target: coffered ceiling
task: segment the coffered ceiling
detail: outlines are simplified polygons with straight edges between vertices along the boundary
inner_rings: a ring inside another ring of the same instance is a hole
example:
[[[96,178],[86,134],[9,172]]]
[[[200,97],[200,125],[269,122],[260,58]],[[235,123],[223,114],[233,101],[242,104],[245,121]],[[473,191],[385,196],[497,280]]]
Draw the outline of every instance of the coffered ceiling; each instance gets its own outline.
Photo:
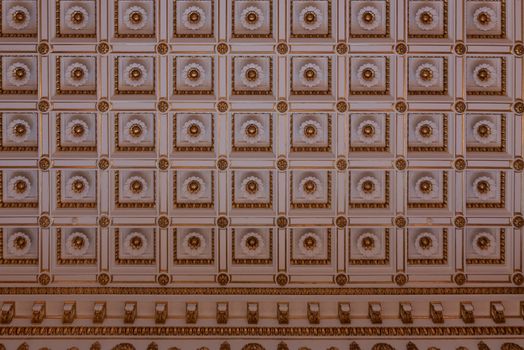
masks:
[[[524,342],[523,208],[523,0],[46,0],[0,1],[0,349],[41,350],[122,350],[401,349],[522,349]]]

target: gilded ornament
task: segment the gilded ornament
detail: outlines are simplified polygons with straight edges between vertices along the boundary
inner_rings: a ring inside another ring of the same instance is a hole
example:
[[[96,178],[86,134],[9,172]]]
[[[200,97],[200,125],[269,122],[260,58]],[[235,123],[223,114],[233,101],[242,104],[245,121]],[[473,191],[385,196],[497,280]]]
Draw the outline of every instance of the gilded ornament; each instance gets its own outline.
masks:
[[[41,112],[47,112],[50,108],[50,104],[48,100],[43,99],[39,101],[38,106],[38,110]]]
[[[407,160],[404,158],[400,157],[395,160],[395,166],[397,170],[401,170],[401,171],[406,169],[407,167]]]
[[[49,169],[51,165],[49,158],[45,157],[41,157],[38,163],[38,165],[40,170],[45,171]]]
[[[289,276],[284,273],[280,273],[275,276],[275,281],[278,285],[283,286],[287,285],[289,281]]]
[[[523,170],[524,170],[524,160],[522,158],[518,158],[514,160],[512,165],[514,170],[519,172]]]
[[[97,280],[100,285],[107,285],[111,280],[111,278],[109,274],[105,273],[101,273],[97,276]]]
[[[395,217],[394,221],[394,225],[399,228],[404,228],[407,224],[407,220],[405,216],[400,215],[396,217]]]
[[[276,223],[279,228],[283,228],[287,227],[288,223],[288,221],[287,217],[283,216],[279,216],[276,221]]]
[[[231,346],[230,345],[226,340],[225,342],[223,342],[220,346],[219,350],[231,350]]]
[[[336,167],[339,171],[343,171],[347,169],[348,163],[346,159],[341,158],[339,159],[338,159],[336,163]]]
[[[49,216],[45,215],[41,215],[39,218],[39,226],[42,228],[46,228],[50,226],[51,222],[51,220]]]
[[[513,106],[513,110],[518,114],[523,114],[524,112],[524,102],[520,100],[519,100],[515,102]]]
[[[109,168],[110,163],[108,159],[106,158],[100,158],[98,162],[98,168],[102,170],[105,170]]]
[[[402,101],[400,101],[395,104],[395,110],[399,113],[405,113],[407,111],[407,107],[408,107],[406,103]]]
[[[277,168],[281,171],[285,171],[288,167],[288,162],[287,160],[283,158],[279,158],[277,161]]]
[[[461,215],[457,215],[454,219],[453,222],[454,226],[458,228],[463,228],[466,224],[466,219],[465,217]]]
[[[227,169],[229,164],[228,163],[227,159],[223,158],[219,158],[216,164],[218,169],[222,171],[226,170]]]
[[[97,109],[98,111],[103,113],[107,112],[110,108],[110,106],[109,102],[105,100],[100,100],[97,105]]]
[[[341,42],[336,45],[336,53],[340,55],[343,55],[347,53],[348,51],[348,45],[344,43]]]
[[[167,228],[169,226],[170,222],[169,218],[167,216],[163,215],[159,217],[158,216],[157,223],[160,228]]]
[[[340,273],[335,276],[335,283],[340,286],[343,286],[347,284],[348,282],[348,278],[346,274]]]
[[[277,44],[275,48],[277,53],[281,55],[284,55],[288,53],[289,49],[288,45],[286,43],[282,42],[278,44]]]
[[[513,49],[513,53],[518,56],[522,56],[524,53],[524,45],[521,43],[516,43]]]
[[[147,350],[159,350],[158,344],[154,342],[150,342],[152,343],[149,343],[146,349]]]
[[[289,348],[287,344],[282,341],[277,345],[277,350],[289,350]]]
[[[224,228],[228,226],[229,222],[228,218],[224,216],[221,216],[216,219],[216,223],[219,228]]]
[[[230,277],[225,273],[221,273],[217,275],[216,279],[219,284],[223,286],[228,284],[230,280]]]
[[[159,42],[156,46],[156,52],[161,55],[165,55],[168,53],[169,49],[169,47],[167,43],[165,42]]]
[[[466,281],[467,279],[465,274],[461,272],[459,272],[453,276],[453,281],[458,285],[463,285]]]
[[[279,113],[283,113],[287,112],[288,108],[288,106],[287,102],[283,101],[279,101],[276,106],[276,108]]]
[[[218,112],[223,113],[227,112],[229,109],[229,104],[225,101],[220,101],[216,104],[216,108]]]
[[[404,55],[408,52],[408,48],[406,44],[404,43],[398,43],[395,48],[396,53],[400,55]]]
[[[97,45],[97,52],[103,55],[104,55],[110,52],[111,48],[109,44],[107,42],[103,41]]]
[[[521,215],[515,215],[512,220],[512,223],[515,228],[522,228],[524,225],[524,217]]]
[[[216,44],[216,52],[222,55],[224,55],[228,53],[229,51],[229,45],[223,42]]]
[[[43,273],[38,276],[38,283],[45,286],[49,284],[51,282],[51,278],[49,274],[45,273]]]
[[[29,350],[29,345],[25,342],[23,343],[17,347],[17,350]]]
[[[466,45],[460,42],[455,45],[454,50],[457,55],[463,55],[467,52],[467,48]]]
[[[514,284],[519,286],[523,284],[524,282],[524,274],[523,274],[520,272],[516,272],[512,277],[512,281]]]
[[[408,280],[407,274],[399,273],[395,275],[394,280],[397,285],[402,286],[406,284]]]
[[[110,225],[111,221],[109,217],[104,215],[101,215],[98,221],[99,226],[104,227],[108,227]]]
[[[160,274],[159,276],[158,274],[157,281],[158,283],[163,286],[167,285],[170,281],[170,276],[167,274]]]
[[[342,100],[339,100],[336,105],[336,108],[339,113],[343,113],[347,111],[349,107],[348,108],[348,103]]]
[[[50,47],[48,43],[46,42],[40,42],[37,49],[39,54],[42,55],[47,55],[49,53],[50,49]]]
[[[159,112],[164,113],[168,111],[170,107],[169,103],[166,100],[162,99],[158,101],[156,107]]]
[[[458,171],[462,171],[467,168],[466,167],[467,164],[464,158],[462,157],[457,157],[454,161],[453,166],[454,164],[454,168]]]
[[[338,216],[335,221],[337,227],[340,228],[344,228],[346,227],[348,223],[348,219],[344,216]]]
[[[455,102],[454,107],[454,108],[457,113],[464,113],[466,111],[467,107],[466,103],[464,101],[460,100],[459,100]]]
[[[164,171],[168,169],[170,165],[169,162],[169,160],[165,157],[161,157],[158,161],[158,163],[157,164],[159,169]]]

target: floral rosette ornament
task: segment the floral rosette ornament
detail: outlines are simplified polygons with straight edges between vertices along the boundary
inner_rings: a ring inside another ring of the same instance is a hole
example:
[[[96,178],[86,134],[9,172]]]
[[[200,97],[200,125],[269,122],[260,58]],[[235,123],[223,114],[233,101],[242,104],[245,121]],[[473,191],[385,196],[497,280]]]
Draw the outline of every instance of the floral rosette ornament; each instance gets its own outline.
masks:
[[[9,124],[7,130],[7,136],[9,140],[15,143],[22,143],[28,139],[31,133],[31,128],[28,122],[24,120],[20,119],[13,119]]]
[[[127,85],[134,87],[138,87],[143,85],[146,81],[148,75],[146,69],[142,64],[136,63],[132,63],[125,67],[124,76],[124,80]]]
[[[80,232],[72,232],[68,237],[66,243],[66,249],[68,253],[73,256],[81,256],[85,255],[89,247],[90,243],[88,237],[84,233]]]
[[[73,30],[81,30],[85,28],[88,24],[89,16],[88,11],[84,8],[80,6],[72,6],[66,11],[65,16],[65,22],[67,27]]]
[[[380,241],[377,236],[373,233],[369,232],[365,232],[360,235],[357,239],[357,248],[360,253],[365,257],[372,257],[378,255],[380,251],[381,247]]]
[[[263,239],[261,235],[255,232],[249,232],[244,235],[241,240],[240,244],[242,251],[242,253],[248,256],[253,257],[260,255],[263,251],[265,245]]]
[[[379,69],[375,64],[367,63],[362,65],[358,68],[357,75],[360,85],[370,88],[376,86],[380,82],[381,76]]]
[[[126,236],[124,244],[125,250],[126,253],[132,256],[140,256],[144,254],[147,249],[148,245],[147,239],[142,233],[138,232],[131,232]]]
[[[314,120],[306,120],[300,124],[298,132],[300,136],[302,141],[308,144],[314,144],[319,142],[322,136],[322,128],[320,123]]]
[[[435,255],[438,251],[439,246],[438,245],[438,241],[436,237],[433,233],[429,232],[423,232],[416,236],[415,243],[415,249],[418,254],[424,256],[431,256]]]
[[[19,62],[15,62],[8,67],[7,72],[10,72],[10,74],[7,74],[7,79],[9,83],[15,86],[22,86],[26,85],[29,81],[31,77],[30,69],[26,64]]]
[[[8,195],[10,198],[19,199],[17,200],[23,199],[29,196],[31,189],[31,183],[27,177],[23,176],[15,176],[9,180],[8,185]]]
[[[205,76],[205,71],[203,67],[199,64],[195,63],[189,63],[184,67],[183,71],[184,83],[192,87],[197,87],[203,84]]]
[[[497,135],[497,131],[496,127],[494,123],[488,120],[482,120],[475,123],[473,127],[473,136],[476,141],[483,144],[487,144],[491,143],[496,142]]]
[[[66,188],[67,194],[74,199],[82,199],[86,197],[88,193],[90,188],[88,180],[82,176],[73,176],[67,181]]]
[[[255,120],[248,120],[241,125],[240,130],[242,141],[243,141],[249,144],[255,144],[263,140],[264,135],[265,131],[262,124]]]
[[[300,12],[299,16],[299,20],[301,27],[307,30],[310,31],[320,28],[323,19],[321,11],[317,7],[311,6],[307,6]]]
[[[357,185],[357,189],[359,193],[360,197],[366,200],[370,200],[374,199],[379,195],[381,191],[381,187],[379,181],[375,177],[371,176],[363,176],[359,181]]]
[[[126,181],[124,185],[124,193],[125,197],[135,200],[139,200],[143,198],[147,192],[148,186],[146,180],[140,176],[130,176]]]
[[[28,27],[31,19],[30,14],[28,9],[22,6],[17,5],[12,7],[8,10],[6,18],[8,26],[13,29],[20,30],[24,29]]]
[[[425,144],[432,144],[438,141],[439,134],[438,133],[438,126],[434,121],[430,120],[423,120],[418,123],[415,127],[415,137],[418,142]]]
[[[139,6],[130,6],[125,12],[124,17],[124,22],[127,28],[133,30],[139,30],[145,27],[148,19],[147,13],[145,9]]]
[[[425,31],[429,31],[434,29],[438,26],[439,19],[437,11],[433,7],[426,6],[417,10],[415,17],[415,22],[418,28]]]
[[[497,187],[494,180],[487,176],[480,176],[474,180],[473,185],[473,191],[476,197],[482,200],[490,200],[495,198]]]
[[[438,185],[436,181],[433,177],[429,176],[424,176],[416,181],[415,188],[416,193],[418,197],[427,200],[434,199],[434,198],[438,192]]]
[[[262,67],[254,63],[250,63],[246,65],[241,69],[240,76],[241,80],[244,85],[250,88],[255,88],[259,86],[262,82],[264,78],[264,75]]]
[[[366,6],[358,11],[357,17],[358,23],[361,28],[367,31],[370,31],[375,29],[380,25],[381,21],[381,17],[380,13],[378,9],[372,6]]]
[[[249,200],[255,200],[259,198],[264,191],[264,187],[263,183],[261,179],[255,176],[247,176],[242,182],[240,186],[242,197],[243,197]]]
[[[488,7],[480,7],[474,11],[473,16],[473,22],[476,28],[482,31],[488,31],[493,29],[496,27],[498,20],[497,15],[494,10]]]
[[[7,244],[7,249],[9,253],[15,256],[22,256],[26,255],[29,251],[31,247],[31,241],[30,236],[23,232],[14,232],[9,238]]]
[[[415,74],[417,83],[424,87],[429,87],[433,86],[437,84],[439,80],[439,75],[437,67],[432,64],[428,63],[423,63],[418,66]]]
[[[86,65],[76,62],[67,66],[65,76],[67,83],[75,87],[79,87],[84,85],[87,83],[89,76],[89,71]]]
[[[79,119],[74,119],[69,122],[66,126],[66,137],[68,141],[75,143],[80,143],[86,140],[89,136],[90,132],[88,124],[84,121]]]
[[[319,179],[315,177],[309,176],[301,180],[298,187],[298,195],[302,198],[309,200],[315,200],[320,198],[322,191],[322,186]]]
[[[195,176],[190,176],[183,182],[182,187],[183,196],[191,200],[195,200],[201,198],[204,194],[206,189],[206,185],[203,179],[199,177]]]
[[[358,125],[357,129],[357,133],[359,141],[366,144],[373,144],[381,140],[381,132],[380,125],[374,120],[369,119],[363,121]]]
[[[133,144],[138,144],[143,141],[144,141],[147,136],[148,132],[147,126],[142,120],[138,119],[132,119],[126,123],[125,128],[127,131],[125,134],[125,140]]]
[[[265,19],[263,14],[261,10],[257,7],[253,6],[249,6],[242,11],[240,16],[241,20],[241,24],[243,28],[252,31],[256,30],[262,27]]]
[[[311,257],[318,255],[322,249],[322,243],[319,236],[315,233],[311,232],[307,232],[302,235],[299,239],[298,244],[300,251],[303,255]]]
[[[299,71],[300,81],[302,85],[306,86],[311,88],[319,85],[322,79],[322,75],[320,71],[320,67],[316,64],[312,63],[307,63],[302,66]]]
[[[184,236],[183,244],[183,248],[185,253],[191,256],[198,256],[202,254],[205,250],[207,246],[206,240],[203,235],[197,232],[191,232]]]
[[[477,86],[486,88],[494,85],[497,81],[498,77],[495,69],[492,65],[488,64],[478,64],[474,69],[473,73],[473,77],[474,81]]]
[[[205,24],[206,18],[205,11],[201,8],[197,6],[190,6],[183,12],[182,17],[182,23],[185,28],[191,30],[195,31],[201,29]]]
[[[497,242],[495,237],[491,233],[487,232],[478,232],[473,238],[472,243],[472,247],[475,253],[481,256],[487,256],[492,255],[496,252],[497,246]]]
[[[206,130],[204,124],[200,121],[196,119],[190,119],[184,123],[182,129],[186,131],[182,135],[183,141],[193,144],[197,143],[201,141],[205,138],[206,134]]]

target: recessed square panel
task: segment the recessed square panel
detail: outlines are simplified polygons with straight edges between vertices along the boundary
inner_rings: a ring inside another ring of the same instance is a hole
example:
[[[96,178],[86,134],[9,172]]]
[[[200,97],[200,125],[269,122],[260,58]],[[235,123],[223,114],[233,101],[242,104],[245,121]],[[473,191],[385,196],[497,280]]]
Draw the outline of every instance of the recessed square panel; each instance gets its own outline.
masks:
[[[56,56],[56,93],[59,95],[68,94],[91,95],[95,95],[96,91],[97,73],[96,75],[97,58],[93,56]]]
[[[448,59],[445,57],[433,57],[426,56],[422,57],[408,57],[408,95],[447,95],[448,91]]]
[[[236,170],[231,173],[232,199],[232,208],[262,208],[271,209],[273,206],[273,172],[269,170]]]
[[[290,148],[292,152],[327,152],[331,151],[332,145],[332,115],[325,113],[292,113],[290,120],[290,128],[291,136],[290,140],[291,146]]]
[[[448,125],[448,114],[418,113],[410,113],[408,116],[408,151],[413,152],[447,152],[448,148],[448,140],[449,136]]]
[[[2,227],[0,230],[0,264],[5,265],[34,265],[38,264],[39,248],[39,232],[38,228],[30,227]]]
[[[215,116],[210,113],[176,113],[173,117],[173,148],[175,152],[211,152],[214,150],[215,134]]]
[[[209,265],[214,263],[215,257],[215,237],[216,233],[214,228],[207,228],[199,227],[191,228],[181,227],[179,228],[173,229],[173,253],[174,251],[173,262],[176,265]]]
[[[155,58],[148,56],[118,56],[114,58],[114,75],[115,79],[114,84],[114,90],[115,94],[136,94],[151,95],[155,94]]]
[[[234,0],[231,2],[232,8],[232,38],[271,38],[273,35],[273,0]]]
[[[235,56],[232,60],[232,91],[233,95],[269,95],[273,94],[273,61],[271,57],[263,56]]]
[[[349,172],[349,206],[352,208],[389,208],[390,202],[390,171],[354,170]]]
[[[507,76],[506,71],[506,57],[471,57],[471,56],[466,59],[466,89],[468,95],[506,95],[507,92],[506,83]]]
[[[29,169],[2,169],[0,172],[1,181],[0,204],[0,208],[37,208],[38,206],[39,190],[38,171]]]
[[[211,170],[198,170],[178,170],[173,173],[173,201],[175,208],[213,208],[215,199],[215,173]]]
[[[327,265],[331,263],[332,251],[331,242],[331,229],[327,228],[298,228],[294,229],[290,229],[290,247],[291,265]]]
[[[506,204],[506,172],[486,169],[479,169],[477,170],[468,170],[466,173],[465,187],[466,185],[466,202],[467,208],[491,209],[496,208],[504,208]]]
[[[236,152],[271,152],[273,148],[273,115],[270,113],[234,113],[232,116],[232,134],[233,138],[232,143],[232,150]]]
[[[214,36],[215,14],[214,1],[208,0],[180,0],[176,1],[173,1],[173,8],[174,12],[173,17],[173,30],[175,38],[211,38]]]
[[[36,56],[2,56],[0,59],[1,85],[0,90],[0,94],[36,94],[38,87],[38,64]]]
[[[66,227],[56,228],[56,258],[57,264],[62,265],[89,264],[95,264],[97,260],[98,243],[97,232],[97,228],[83,227],[76,227],[72,228]]]
[[[386,228],[352,228],[349,232],[349,265],[386,265],[390,263],[390,230]]]
[[[115,151],[122,152],[150,152],[155,150],[156,140],[156,132],[155,113],[139,113],[119,113],[114,115],[114,143]]]
[[[60,152],[96,152],[97,148],[97,119],[95,113],[60,113],[55,116],[56,136],[56,149]]]
[[[390,92],[390,57],[356,56],[350,59],[350,94],[355,95],[388,95]]]
[[[428,39],[431,38],[447,38],[448,32],[448,0],[410,0],[408,6],[408,14],[407,14],[409,21],[408,25],[409,37],[414,38]]]
[[[354,0],[349,2],[349,32],[351,38],[388,38],[390,35],[390,0],[380,0],[376,1],[360,0]]]
[[[7,152],[34,152],[38,150],[38,117],[36,113],[8,113],[0,113],[0,151]]]
[[[506,114],[485,114],[466,114],[465,122],[466,148],[467,152],[478,152],[482,153],[487,152],[506,152],[507,137]]]
[[[0,12],[2,15],[0,30],[0,37],[11,38],[36,38],[38,30],[38,0],[28,0],[24,1],[16,0],[4,0],[0,2]]]
[[[505,264],[506,260],[506,232],[505,228],[480,227],[476,228],[467,228],[465,234],[466,258],[466,264],[478,265]]]
[[[331,57],[315,56],[296,56],[291,58],[291,95],[327,95],[331,94]]]
[[[331,36],[332,17],[331,8],[331,0],[318,0],[314,1],[308,0],[291,0],[290,3],[291,8],[290,11],[291,20],[290,24],[291,28],[291,38],[330,38]]]
[[[152,0],[112,0],[114,3],[114,36],[117,38],[155,38],[155,31],[156,1]]]
[[[260,265],[271,264],[273,260],[273,229],[269,228],[258,228],[254,229],[248,228],[232,228],[233,255],[232,260],[233,264]]]
[[[56,36],[59,38],[96,38],[97,14],[97,6],[95,0],[75,1],[77,0],[60,0],[56,2]]]
[[[296,209],[305,209],[320,208],[327,209],[331,208],[332,202],[332,172],[328,170],[294,170],[290,172],[290,196],[291,200],[290,207]]]
[[[506,0],[466,0],[465,5],[466,31],[468,39],[504,39],[506,36]]]
[[[390,148],[390,119],[389,114],[383,113],[355,113],[350,114],[349,129],[349,152],[389,152]]]
[[[210,95],[214,94],[214,61],[213,57],[207,56],[179,56],[174,58],[173,65],[174,95]]]
[[[95,170],[67,169],[62,169],[55,172],[56,198],[56,207],[60,209],[76,209],[97,208],[97,194],[98,190],[97,171]]]
[[[447,208],[448,202],[448,171],[437,171],[428,169],[423,171],[408,171],[408,208]]]
[[[448,228],[437,228],[429,227],[427,228],[409,228],[407,233],[408,245],[408,264],[413,265],[442,265],[448,263],[449,248],[448,245]]]
[[[115,191],[115,208],[155,208],[156,204],[156,174],[154,170],[127,170],[124,169],[115,171],[114,175]]]
[[[115,249],[115,263],[119,265],[152,265],[156,263],[156,229],[148,227],[140,227],[132,228],[122,227],[113,229]]]

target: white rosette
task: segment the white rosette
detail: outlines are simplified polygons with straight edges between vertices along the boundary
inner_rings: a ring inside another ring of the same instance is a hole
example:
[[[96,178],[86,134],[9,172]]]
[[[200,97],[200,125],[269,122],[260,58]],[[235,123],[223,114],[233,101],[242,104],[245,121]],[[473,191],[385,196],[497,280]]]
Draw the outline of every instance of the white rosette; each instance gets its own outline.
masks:
[[[417,181],[415,185],[415,191],[418,197],[426,200],[433,199],[438,193],[438,186],[437,182],[433,177],[429,176],[424,176],[417,180]],[[422,182],[427,182],[431,183],[431,190],[427,193],[422,192],[420,188],[421,183],[424,183]]]
[[[240,132],[242,136],[242,140],[247,143],[251,144],[255,144],[259,142],[263,139],[265,131],[261,123],[255,120],[249,120],[245,122],[244,122],[240,128]],[[250,125],[254,125],[256,126],[258,131],[256,135],[251,135],[246,132],[246,130]]]
[[[142,120],[136,119],[132,119],[126,123],[125,128],[127,131],[125,134],[125,140],[133,144],[138,144],[143,141],[146,137],[148,133],[148,130],[146,125]],[[139,125],[142,131],[140,135],[136,136],[130,133],[130,130],[133,125]]]
[[[148,244],[146,237],[141,233],[139,232],[131,232],[126,236],[124,244],[124,249],[126,253],[132,256],[140,256],[144,254],[147,248]],[[137,248],[134,247],[131,242],[135,237],[139,237],[141,239],[142,243],[141,247]]]
[[[487,256],[492,255],[496,252],[497,248],[497,242],[495,236],[488,232],[478,232],[473,238],[472,243],[472,247],[476,254],[483,256]],[[488,239],[490,243],[487,249],[482,249],[477,245],[477,241],[482,238],[486,238]]]
[[[320,197],[322,193],[322,188],[320,180],[316,177],[308,176],[301,180],[298,187],[298,195],[302,198],[304,198],[310,200],[314,200],[320,198]],[[304,185],[309,181],[313,181],[315,184],[316,188],[314,192],[313,193],[309,193],[304,190]]]
[[[357,239],[357,248],[360,254],[361,254],[365,257],[372,257],[378,255],[381,249],[381,246],[379,238],[373,233],[369,232],[365,232],[360,235]],[[363,244],[364,239],[366,239],[368,238],[372,239],[374,243],[372,247],[368,248],[364,247]]]
[[[299,22],[302,27],[307,30],[310,31],[314,30],[319,28],[323,20],[322,14],[320,10],[316,7],[312,6],[307,6],[300,12],[299,17]],[[308,23],[304,20],[304,16],[308,13],[310,13],[310,12],[314,13],[316,17],[316,21],[312,23]]]
[[[418,28],[425,31],[433,30],[438,24],[439,19],[437,11],[433,8],[428,6],[420,8],[416,13],[415,16],[416,19],[415,22]],[[430,23],[426,23],[422,22],[420,18],[423,13],[428,13],[432,16],[432,21]]]
[[[28,9],[22,6],[12,6],[8,11],[6,19],[7,19],[7,23],[9,27],[14,29],[19,30],[26,28],[29,25],[31,17]],[[18,12],[22,12],[25,16],[25,20],[21,22],[18,22],[13,19],[14,15]]]
[[[124,80],[126,84],[130,86],[137,87],[142,86],[145,82],[147,78],[148,75],[145,67],[141,64],[136,63],[132,63],[125,67]],[[141,73],[141,74],[140,78],[135,80],[135,79],[130,78],[130,72],[135,69],[138,69]]]
[[[7,132],[7,136],[9,140],[15,143],[21,143],[25,141],[29,138],[31,131],[30,125],[25,120],[19,119],[14,119],[9,123]],[[15,127],[19,124],[24,125],[26,132],[22,135],[17,135],[14,131]]]
[[[250,200],[254,200],[258,198],[263,194],[264,190],[264,188],[263,183],[261,179],[255,176],[248,176],[241,182],[240,189],[242,197],[243,197]],[[248,182],[253,181],[257,183],[257,190],[255,193],[251,193],[246,190],[246,186]]]
[[[369,88],[375,86],[379,83],[381,76],[379,69],[376,65],[369,63],[367,63],[362,65],[358,68],[357,75],[360,85],[364,86]],[[363,72],[367,69],[371,69],[372,70],[374,74],[372,79],[368,80],[367,80],[362,77]]]
[[[89,15],[87,10],[82,7],[78,6],[73,6],[67,10],[65,16],[65,22],[67,27],[73,30],[79,30],[83,29],[87,26],[88,22]],[[82,13],[83,16],[83,20],[79,23],[75,23],[72,19],[73,14],[77,12]]]
[[[299,77],[300,75],[300,81],[302,85],[309,87],[314,87],[319,85],[321,81],[322,77],[322,75],[320,71],[320,67],[316,64],[312,63],[307,63],[300,68]],[[313,69],[315,72],[315,78],[311,80],[307,80],[304,76],[304,72],[309,69]]]
[[[81,176],[73,176],[67,181],[66,188],[67,195],[75,199],[81,199],[87,196],[87,195],[89,191],[89,183],[87,179],[85,177]],[[80,181],[82,182],[84,186],[82,191],[80,192],[76,192],[72,189],[74,181]]]
[[[90,243],[88,238],[84,233],[80,232],[72,232],[68,237],[66,243],[66,252],[73,256],[83,256],[87,252]],[[84,240],[84,244],[81,248],[77,248],[74,244],[74,241],[76,238],[80,238]]]
[[[29,194],[31,189],[31,184],[28,178],[24,176],[15,176],[9,180],[8,185],[8,196],[11,198],[18,199],[22,199],[26,198]],[[25,191],[20,193],[16,191],[16,183],[20,181],[22,181],[25,183],[26,187]]]
[[[258,29],[262,26],[264,21],[264,17],[262,11],[257,7],[253,6],[249,6],[242,11],[240,16],[241,18],[241,24],[244,29],[250,30],[252,31]],[[246,20],[246,16],[250,13],[253,13],[251,12],[255,13],[258,19],[255,23],[251,23]]]
[[[77,87],[79,87],[85,85],[89,77],[89,72],[87,66],[81,63],[75,62],[66,67],[66,72],[65,77],[67,82],[71,85]],[[75,70],[76,69],[80,69],[82,70],[84,74],[82,78],[77,80],[78,79],[73,79],[71,75],[73,70]]]
[[[240,244],[243,255],[244,254],[248,256],[254,257],[260,255],[263,251],[265,244],[261,235],[255,232],[249,232],[244,235],[241,240]],[[258,245],[257,247],[253,249],[248,246],[247,243],[248,239],[252,238],[253,236],[256,240],[257,238]]]
[[[125,197],[135,200],[139,200],[144,197],[147,192],[148,188],[148,186],[146,180],[140,176],[130,176],[126,181],[124,185],[124,193]],[[141,191],[137,193],[133,192],[131,188],[131,184],[135,181],[141,182],[140,183],[142,187]]]
[[[322,247],[322,243],[320,237],[315,233],[311,232],[307,232],[302,235],[299,239],[298,245],[301,253],[304,255],[312,257],[318,255],[321,251]],[[314,239],[316,244],[315,245],[312,249],[309,249],[305,247],[304,243],[308,238],[312,238]]]
[[[380,24],[381,22],[381,16],[379,11],[377,8],[370,6],[366,6],[359,10],[359,11],[357,15],[357,18],[359,26],[363,29],[369,31],[376,29]],[[368,12],[372,13],[374,17],[374,19],[371,23],[366,22],[362,19],[363,15]]]
[[[488,120],[481,120],[474,124],[473,129],[473,136],[476,141],[483,144],[487,144],[495,142],[497,137],[497,132],[495,124]],[[483,137],[477,132],[477,130],[481,125],[485,125],[490,129],[490,133],[487,136]]]
[[[473,192],[477,198],[481,199],[482,200],[487,200],[494,199],[497,191],[496,192],[497,188],[495,181],[491,178],[487,176],[481,176],[477,178],[476,178],[473,183]],[[485,193],[481,193],[477,188],[478,183],[482,181],[486,181],[489,185],[489,190]]]
[[[372,144],[381,140],[381,130],[379,125],[376,121],[372,120],[364,120],[358,125],[357,132],[358,137],[360,142],[367,144]],[[374,134],[370,136],[365,135],[363,131],[363,130],[366,125],[370,125],[373,126],[374,132]]]
[[[473,22],[476,28],[482,31],[488,31],[493,29],[496,27],[498,20],[496,13],[491,8],[487,7],[481,7],[476,10],[475,11],[473,15]],[[482,13],[486,13],[490,18],[490,20],[487,24],[482,23],[478,20],[478,16]]]
[[[185,28],[191,30],[196,30],[200,29],[204,26],[206,18],[205,11],[201,8],[197,6],[190,6],[183,12],[182,17],[182,23]],[[192,22],[188,20],[188,18],[189,14],[193,13],[194,12],[198,13],[200,18],[198,22]]]
[[[205,71],[203,67],[199,64],[195,63],[189,63],[184,67],[183,71],[183,75],[184,83],[192,87],[197,87],[203,84],[205,76]],[[187,77],[188,72],[193,69],[196,69],[199,73],[199,78],[195,79],[197,80],[192,80]]]
[[[497,74],[495,69],[492,65],[488,64],[479,64],[474,68],[473,77],[474,81],[477,86],[484,87],[484,88],[489,87],[495,84],[497,80]],[[489,73],[489,78],[485,81],[480,80],[477,75],[480,70],[481,70],[484,69],[488,71]]]
[[[379,195],[381,191],[381,187],[379,182],[375,177],[371,176],[364,176],[364,177],[360,179],[357,185],[357,189],[361,198],[368,200],[371,200],[375,198]],[[366,193],[362,188],[363,184],[367,181],[371,181],[373,183],[374,189],[371,193]]]
[[[427,63],[423,63],[418,66],[415,74],[417,83],[422,86],[426,87],[430,87],[435,85],[438,83],[439,79],[439,73],[437,67],[432,64]],[[428,80],[423,80],[420,76],[420,74],[423,69],[427,69],[431,70],[432,74],[432,78]]]
[[[16,232],[11,235],[10,236],[7,243],[8,252],[11,254],[15,256],[21,256],[26,255],[29,251],[31,247],[31,243],[32,243],[30,238],[26,233],[22,232]],[[26,240],[26,244],[21,250],[18,246],[17,248],[16,242],[18,238],[22,238]]]
[[[439,247],[437,238],[433,233],[429,232],[423,232],[416,236],[415,241],[415,249],[418,254],[424,256],[431,256],[435,255],[438,251]],[[422,247],[421,243],[422,242],[420,241],[425,238],[429,238],[431,241],[431,246],[427,247]]]
[[[22,86],[28,83],[31,77],[31,73],[29,68],[26,64],[19,62],[15,62],[9,66],[7,70],[10,74],[7,74],[7,79],[9,83],[15,86]],[[21,77],[20,79],[15,76],[15,70],[21,68],[25,71],[25,75],[22,79]]]
[[[185,236],[183,242],[183,249],[185,253],[191,256],[196,256],[200,255],[205,251],[207,244],[205,239],[203,235],[197,232],[191,232],[186,235]],[[200,243],[201,244],[197,247],[192,247],[189,243],[192,238],[198,238]]]
[[[183,195],[187,198],[191,200],[195,200],[201,198],[204,194],[206,189],[206,185],[203,179],[199,177],[195,176],[190,176],[184,181],[182,185],[182,189]],[[192,181],[196,181],[199,185],[200,187],[198,191],[193,193],[194,192],[190,192],[187,188],[188,186]]]
[[[77,144],[82,142],[86,140],[89,136],[89,132],[90,132],[88,125],[85,121],[78,119],[74,119],[69,122],[66,127],[66,136],[67,140]],[[73,133],[73,129],[76,125],[80,125],[84,128],[84,132],[83,134],[78,136]]]
[[[184,130],[187,132],[182,133],[182,137],[185,142],[192,143],[192,144],[197,143],[203,140],[205,136],[206,132],[204,124],[200,121],[195,119],[191,119],[184,123],[182,130]],[[199,128],[200,132],[198,135],[194,135],[190,134],[189,129],[192,125],[197,125]]]
[[[261,84],[264,78],[264,75],[262,67],[258,65],[253,63],[248,63],[250,64],[245,65],[241,70],[240,76],[242,83],[246,86],[250,88],[255,88]],[[250,80],[246,78],[246,72],[251,69],[253,69],[257,71],[257,77],[255,80],[251,81]]]
[[[126,26],[126,27],[132,30],[139,30],[145,27],[146,24],[148,19],[146,10],[143,8],[139,6],[131,6],[126,10],[123,19],[124,17],[124,22]],[[130,15],[135,12],[136,12],[140,13],[142,17],[141,21],[137,23],[133,23],[130,19]]]
[[[307,120],[303,122],[302,122],[300,126],[299,127],[299,131],[298,131],[302,141],[308,144],[314,144],[320,141],[320,140],[322,136],[322,128],[320,123],[314,120]],[[306,127],[310,126],[310,125],[314,126],[316,130],[316,134],[310,137],[306,136],[305,132],[304,131]]]
[[[438,127],[436,123],[430,120],[423,120],[418,123],[415,127],[415,137],[418,142],[425,144],[431,144],[437,142],[439,137],[438,132]],[[426,126],[426,125],[430,127],[432,132],[431,131],[431,135],[425,136],[423,136],[420,132],[420,131],[422,127]]]

